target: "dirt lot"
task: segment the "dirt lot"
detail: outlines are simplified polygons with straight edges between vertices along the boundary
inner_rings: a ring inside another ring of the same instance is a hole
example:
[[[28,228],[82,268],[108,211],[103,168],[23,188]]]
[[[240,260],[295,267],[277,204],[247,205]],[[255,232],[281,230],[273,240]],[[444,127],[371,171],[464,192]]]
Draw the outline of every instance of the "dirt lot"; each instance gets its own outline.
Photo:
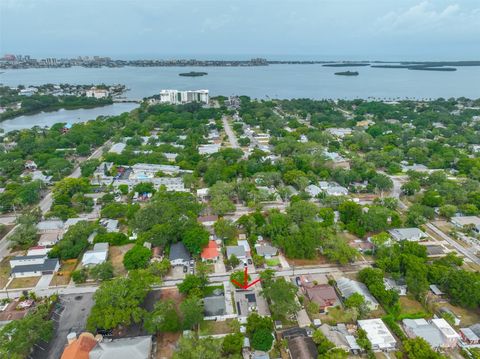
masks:
[[[328,263],[328,261],[325,257],[321,256],[318,256],[314,259],[288,259],[287,257],[287,262],[288,262],[290,266],[304,266],[315,265],[324,264]]]
[[[9,283],[8,289],[9,289],[30,288],[35,287],[39,280],[40,280],[41,276],[37,276],[37,277],[14,278],[10,284]]]
[[[4,311],[0,312],[0,321],[4,321],[17,320],[23,318],[27,313],[29,309],[21,310],[17,310],[16,308],[18,304],[18,300],[13,300],[7,307]]]
[[[50,281],[50,286],[57,285],[68,285],[70,282],[71,274],[75,269],[77,265],[77,259],[73,259],[71,260],[62,261],[60,269],[57,275],[53,277],[51,283]]]
[[[159,333],[157,336],[157,352],[156,359],[167,359],[172,357],[175,349],[176,344],[180,337],[182,333],[179,332],[175,333]]]
[[[157,359],[171,358],[177,342],[181,335],[179,331],[178,333],[159,333],[157,336]],[[174,301],[177,305],[183,300],[183,296],[178,292],[177,288],[165,288],[167,289],[162,289],[158,292],[150,299],[154,299],[160,298],[162,301],[170,299]],[[147,303],[147,306],[150,306],[149,303]]]
[[[126,252],[134,246],[133,242],[132,244],[128,244],[121,246],[111,246],[109,249],[109,259],[111,262],[114,268],[114,275],[117,276],[122,276],[126,274],[127,272],[124,267],[123,264],[123,258]]]

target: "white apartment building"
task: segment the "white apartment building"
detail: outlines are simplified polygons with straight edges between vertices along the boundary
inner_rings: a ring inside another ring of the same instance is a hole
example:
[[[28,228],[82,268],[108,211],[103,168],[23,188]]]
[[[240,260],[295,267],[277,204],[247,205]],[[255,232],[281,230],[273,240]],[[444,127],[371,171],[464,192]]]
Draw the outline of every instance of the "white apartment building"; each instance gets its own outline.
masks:
[[[193,102],[198,102],[208,104],[209,100],[209,91],[204,89],[202,90],[191,90],[183,91],[167,89],[168,90],[160,90],[160,96],[159,103],[179,104],[183,104]]]
[[[93,97],[97,99],[105,98],[109,96],[109,91],[105,89],[101,89],[94,87],[92,87],[92,88],[86,91],[85,96],[88,97]]]

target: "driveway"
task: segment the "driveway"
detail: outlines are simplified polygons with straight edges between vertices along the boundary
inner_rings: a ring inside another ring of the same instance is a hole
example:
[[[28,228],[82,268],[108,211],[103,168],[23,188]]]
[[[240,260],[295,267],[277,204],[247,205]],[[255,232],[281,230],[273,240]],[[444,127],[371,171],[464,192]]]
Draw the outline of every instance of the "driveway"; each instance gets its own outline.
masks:
[[[60,357],[67,343],[67,334],[74,332],[78,335],[84,331],[87,318],[94,303],[92,297],[92,293],[80,294],[60,296],[60,302],[53,313],[51,318],[54,322],[55,332],[52,340],[48,343],[39,343],[36,347],[31,357],[37,359],[56,359]]]
[[[290,266],[288,262],[285,257],[284,257],[282,253],[281,255],[279,252],[278,257],[278,258],[283,269],[290,269]]]
[[[39,281],[35,287],[35,289],[41,289],[48,288],[52,279],[54,275],[52,274],[48,274],[50,275],[42,275]]]
[[[214,263],[214,272],[217,274],[225,274],[226,272],[226,268],[224,262],[223,253],[220,251],[218,260]]]

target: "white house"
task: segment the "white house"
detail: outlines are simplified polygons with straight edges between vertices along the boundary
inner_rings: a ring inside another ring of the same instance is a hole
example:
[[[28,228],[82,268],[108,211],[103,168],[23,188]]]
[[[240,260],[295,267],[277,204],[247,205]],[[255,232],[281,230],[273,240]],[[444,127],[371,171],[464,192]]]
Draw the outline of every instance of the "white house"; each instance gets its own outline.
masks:
[[[451,222],[458,228],[462,228],[466,226],[471,226],[473,227],[475,231],[480,232],[480,218],[477,216],[456,216],[451,218]]]
[[[37,164],[32,160],[27,160],[24,165],[25,169],[32,171],[33,171],[37,170]]]
[[[119,221],[115,219],[110,219],[104,218],[99,220],[100,224],[105,228],[106,228],[107,232],[111,233],[112,232],[119,232]]]
[[[94,87],[93,87],[86,91],[85,96],[88,97],[93,97],[97,99],[105,98],[109,96],[109,91],[105,89],[101,89]]]
[[[325,130],[325,131],[336,137],[341,138],[351,134],[352,133],[352,129],[350,128],[329,128]]]
[[[27,256],[41,255],[45,256],[51,249],[44,246],[36,246],[28,249],[27,254]]]
[[[460,335],[455,331],[445,319],[441,318],[436,318],[431,320],[432,324],[440,330],[444,339],[444,345],[447,347],[451,348],[455,348],[459,339],[460,339]]]
[[[318,186],[314,185],[310,184],[312,185],[308,185],[305,189],[305,193],[306,191],[311,197],[315,197],[323,191]]]
[[[332,196],[344,196],[348,195],[348,191],[347,188],[344,187],[339,185],[334,186],[328,187],[325,191],[327,195]]]
[[[41,233],[55,232],[63,230],[64,226],[64,225],[63,221],[59,220],[44,220],[46,221],[41,221],[37,223],[37,229],[38,233],[43,234]]]
[[[93,248],[93,250],[86,251],[83,256],[82,261],[82,265],[85,266],[93,266],[104,263],[106,261],[108,254],[109,243],[96,243]]]
[[[396,349],[396,340],[382,320],[377,318],[377,319],[358,320],[358,326],[365,331],[374,351],[392,351]]]
[[[108,152],[110,153],[121,154],[125,148],[126,146],[126,144],[121,142],[117,143],[114,143],[111,147]]]
[[[413,242],[417,242],[427,237],[427,234],[417,228],[398,228],[390,230],[389,231],[389,232],[392,238],[397,241],[401,241],[405,240]]]
[[[48,184],[51,182],[52,176],[48,176],[44,175],[42,171],[36,170],[32,170],[34,171],[28,171],[22,174],[21,176],[22,178],[29,177],[30,177],[32,181],[34,181],[38,180],[46,184]]]
[[[208,215],[206,216],[201,216],[197,218],[197,221],[207,228],[209,228],[213,227],[215,223],[218,219],[218,216],[216,215]]]
[[[203,144],[198,146],[198,151],[200,155],[217,153],[220,149],[221,145],[219,144]]]

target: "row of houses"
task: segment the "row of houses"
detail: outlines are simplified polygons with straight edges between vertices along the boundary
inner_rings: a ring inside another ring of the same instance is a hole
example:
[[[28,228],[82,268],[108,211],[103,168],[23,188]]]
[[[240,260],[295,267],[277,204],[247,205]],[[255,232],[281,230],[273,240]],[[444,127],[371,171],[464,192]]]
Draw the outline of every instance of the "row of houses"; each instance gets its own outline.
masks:
[[[117,188],[122,185],[127,185],[130,191],[138,184],[143,183],[152,183],[156,189],[164,185],[168,191],[182,192],[186,191],[182,177],[157,177],[159,173],[169,176],[176,176],[187,173],[192,173],[188,170],[183,170],[178,166],[171,165],[153,164],[138,163],[130,167],[124,166],[117,168],[119,174],[115,176],[109,175],[109,171],[113,168],[113,162],[103,162],[96,169],[92,176],[91,185],[112,185]]]
[[[63,236],[71,226],[85,220],[84,218],[71,218],[64,222],[59,220],[48,220],[42,221],[37,224],[37,232],[40,236],[37,246],[33,247],[28,250],[26,255],[20,256],[15,256],[10,259],[11,277],[15,278],[26,277],[31,277],[52,274],[58,271],[60,267],[59,261],[55,258],[49,258],[48,253],[51,249]],[[108,243],[96,243],[92,250],[85,252],[81,263],[85,266],[97,265],[105,262],[108,256]],[[109,232],[118,232],[118,220],[108,219],[103,219],[99,222]],[[89,240],[93,241],[94,233]]]

